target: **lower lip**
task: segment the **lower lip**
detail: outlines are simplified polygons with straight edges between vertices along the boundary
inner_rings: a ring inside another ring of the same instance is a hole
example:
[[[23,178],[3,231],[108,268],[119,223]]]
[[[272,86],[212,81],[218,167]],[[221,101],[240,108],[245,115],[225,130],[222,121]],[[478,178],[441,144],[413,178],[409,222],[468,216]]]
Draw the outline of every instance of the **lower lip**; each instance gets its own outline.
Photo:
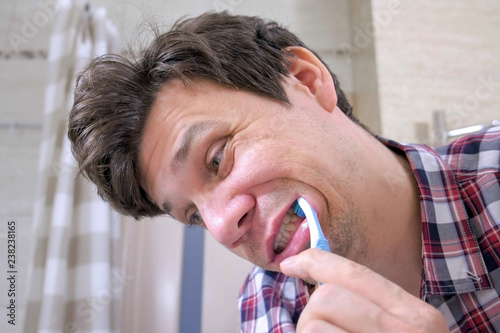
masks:
[[[292,237],[286,248],[280,254],[276,255],[273,261],[274,263],[279,265],[283,260],[291,256],[295,255],[299,253],[305,249],[309,243],[310,239],[310,234],[306,218],[300,225]]]

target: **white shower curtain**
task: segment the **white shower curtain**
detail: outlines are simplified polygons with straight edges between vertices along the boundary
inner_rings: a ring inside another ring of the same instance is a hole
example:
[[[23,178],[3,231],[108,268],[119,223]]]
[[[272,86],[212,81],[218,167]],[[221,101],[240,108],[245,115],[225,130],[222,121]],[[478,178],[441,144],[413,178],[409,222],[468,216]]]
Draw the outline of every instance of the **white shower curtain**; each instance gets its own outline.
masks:
[[[80,176],[71,153],[66,133],[68,112],[72,102],[71,96],[77,72],[94,56],[117,50],[117,33],[108,19],[104,8],[93,8],[90,4],[79,1],[68,1],[58,0],[57,12],[54,18],[48,57],[49,77],[45,98],[43,131],[36,189],[33,230],[35,240],[32,250],[32,265],[28,273],[29,282],[24,332],[119,332],[121,319],[120,301],[123,288],[131,279],[121,271],[120,256],[120,217],[109,208],[97,195],[94,186]]]

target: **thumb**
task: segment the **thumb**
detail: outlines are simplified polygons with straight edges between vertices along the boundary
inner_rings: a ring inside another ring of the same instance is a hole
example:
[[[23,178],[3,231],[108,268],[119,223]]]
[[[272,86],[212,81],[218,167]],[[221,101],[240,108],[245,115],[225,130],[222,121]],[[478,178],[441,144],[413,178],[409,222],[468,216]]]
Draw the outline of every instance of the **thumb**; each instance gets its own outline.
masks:
[[[286,275],[293,277],[299,278],[305,280],[312,280],[320,282],[325,282],[323,281],[318,281],[319,275],[310,273],[314,271],[319,267],[321,267],[327,264],[330,253],[323,250],[317,249],[307,249],[299,254],[288,258],[281,262],[280,267],[281,271]]]

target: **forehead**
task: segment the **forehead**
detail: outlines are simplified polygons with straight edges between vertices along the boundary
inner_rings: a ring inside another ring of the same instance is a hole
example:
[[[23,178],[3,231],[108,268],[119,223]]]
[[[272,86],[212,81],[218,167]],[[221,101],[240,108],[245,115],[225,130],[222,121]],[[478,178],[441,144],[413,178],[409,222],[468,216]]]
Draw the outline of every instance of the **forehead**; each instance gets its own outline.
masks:
[[[200,80],[192,81],[187,87],[180,79],[173,79],[164,85],[157,94],[152,106],[146,123],[146,127],[153,122],[163,118],[168,119],[170,124],[175,124],[184,119],[190,120],[194,118],[208,117],[212,115],[216,116],[225,109],[221,106],[236,102],[236,98],[231,98],[236,91],[222,86],[207,80]]]
[[[148,115],[144,129],[144,133],[143,137],[147,138],[153,136],[160,137],[164,140],[168,140],[172,146],[175,140],[181,132],[185,130],[187,125],[193,122],[201,122],[214,116],[217,117],[216,112],[218,108],[206,107],[213,103],[209,103],[210,97],[216,94],[217,85],[197,84],[191,87],[187,87],[179,80],[176,79],[169,82],[159,91]],[[194,135],[201,130],[205,126],[198,126],[190,130],[190,136]],[[141,147],[144,150],[148,150],[150,143],[148,140],[143,140]]]

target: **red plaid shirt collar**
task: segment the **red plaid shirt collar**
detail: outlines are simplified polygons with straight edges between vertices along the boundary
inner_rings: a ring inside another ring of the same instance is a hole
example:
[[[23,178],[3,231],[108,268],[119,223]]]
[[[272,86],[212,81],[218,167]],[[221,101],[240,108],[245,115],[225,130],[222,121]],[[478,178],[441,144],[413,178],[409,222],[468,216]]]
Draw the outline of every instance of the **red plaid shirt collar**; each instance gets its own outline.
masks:
[[[423,280],[421,294],[422,299],[436,307],[445,317],[451,332],[500,332],[500,126],[485,133],[465,137],[437,150],[421,145],[403,145],[385,140],[386,144],[394,149],[400,149],[408,156],[420,189],[423,249]]]
[[[461,182],[474,181],[482,170],[470,169],[461,169],[465,160],[463,148],[459,141],[449,146],[437,150],[424,145],[402,145],[393,141],[381,139],[387,146],[405,151],[414,172],[420,190],[423,246],[423,287],[420,294],[423,299],[432,294],[449,295],[491,288],[493,287],[483,260],[482,253],[470,222],[474,220],[473,213],[466,203],[472,197],[478,197],[480,193],[480,188],[476,186],[464,188]]]

